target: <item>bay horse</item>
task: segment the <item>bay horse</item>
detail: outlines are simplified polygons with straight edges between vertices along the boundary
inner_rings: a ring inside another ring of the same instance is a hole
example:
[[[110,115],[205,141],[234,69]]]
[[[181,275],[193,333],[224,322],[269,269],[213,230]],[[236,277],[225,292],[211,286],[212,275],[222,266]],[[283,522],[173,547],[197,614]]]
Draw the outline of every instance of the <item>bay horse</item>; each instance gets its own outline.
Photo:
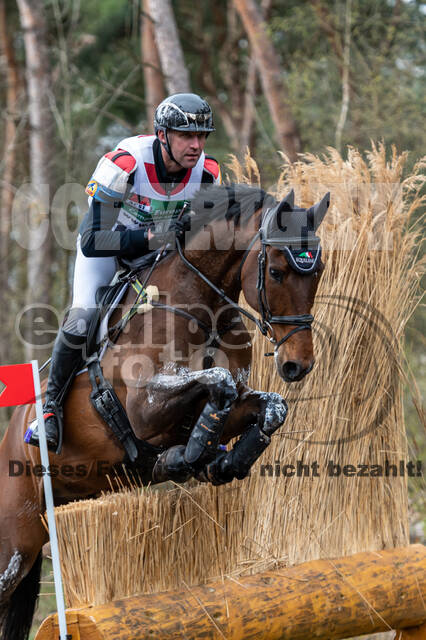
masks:
[[[183,247],[177,239],[175,248],[153,270],[149,283],[158,287],[160,297],[147,314],[136,313],[102,358],[102,367],[126,410],[135,435],[145,445],[146,455],[136,469],[142,483],[172,479],[181,482],[191,476],[218,484],[246,476],[251,466],[270,442],[271,435],[285,421],[287,406],[279,394],[252,390],[247,384],[252,356],[251,337],[241,317],[245,313],[271,341],[277,374],[288,382],[301,380],[312,368],[314,362],[310,314],[322,269],[320,242],[315,233],[329,206],[328,195],[308,210],[295,207],[293,191],[279,203],[263,190],[242,184],[202,189],[192,202],[191,230],[187,232]],[[35,416],[33,405],[16,407],[0,447],[0,467],[2,476],[0,538],[0,603],[2,640],[27,640],[39,588],[42,546],[49,538],[41,520],[44,502],[39,450],[24,443],[24,431]],[[50,455],[50,468],[56,505],[111,489],[107,476],[119,471],[126,460],[124,449],[94,409],[89,398],[91,385],[86,371],[76,377],[64,404],[64,438],[61,453]],[[130,286],[122,304],[124,311],[131,309],[137,294]],[[249,306],[261,316],[257,317],[237,306],[241,290]],[[116,309],[109,323],[115,327],[122,317],[122,309]],[[243,434],[230,451],[224,449],[232,438]]]

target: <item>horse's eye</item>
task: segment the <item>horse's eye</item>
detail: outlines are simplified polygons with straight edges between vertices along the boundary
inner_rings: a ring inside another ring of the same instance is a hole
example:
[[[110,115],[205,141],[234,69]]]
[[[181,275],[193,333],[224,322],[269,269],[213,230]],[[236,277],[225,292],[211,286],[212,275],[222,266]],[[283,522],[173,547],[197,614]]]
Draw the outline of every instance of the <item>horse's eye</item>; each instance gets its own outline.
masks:
[[[269,270],[270,275],[277,281],[280,282],[282,282],[283,276],[283,271],[271,268]]]

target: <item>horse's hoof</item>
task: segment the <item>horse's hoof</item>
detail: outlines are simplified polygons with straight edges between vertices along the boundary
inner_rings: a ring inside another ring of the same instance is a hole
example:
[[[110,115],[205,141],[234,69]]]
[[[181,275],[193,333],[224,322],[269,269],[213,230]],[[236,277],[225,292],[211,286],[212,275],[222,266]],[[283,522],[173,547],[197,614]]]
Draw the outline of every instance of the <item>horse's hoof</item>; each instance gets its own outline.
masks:
[[[176,445],[163,452],[158,458],[154,466],[152,473],[152,480],[156,483],[163,482],[169,480],[173,480],[180,483],[187,481],[193,474],[193,470],[184,459],[184,455],[186,447],[185,445]]]
[[[285,421],[288,411],[288,406],[283,397],[276,393],[268,392],[269,400],[265,414],[265,420],[262,429],[267,435],[271,436]]]

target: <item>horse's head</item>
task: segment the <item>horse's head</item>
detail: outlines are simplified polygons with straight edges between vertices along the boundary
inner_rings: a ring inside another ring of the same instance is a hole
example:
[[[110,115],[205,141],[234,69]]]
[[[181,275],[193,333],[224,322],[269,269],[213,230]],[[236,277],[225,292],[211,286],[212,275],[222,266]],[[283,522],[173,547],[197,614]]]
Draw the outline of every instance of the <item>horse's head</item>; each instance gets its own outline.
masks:
[[[250,251],[241,274],[242,288],[247,302],[260,313],[264,332],[268,333],[274,345],[275,362],[279,375],[287,382],[299,381],[312,369],[314,362],[312,337],[310,329],[313,318],[310,314],[319,282],[324,266],[321,260],[321,251],[320,242],[316,232],[326,213],[329,205],[329,192],[325,195],[321,201],[308,209],[302,209],[294,206],[294,194],[292,190],[282,201],[264,212],[260,228],[260,252]]]

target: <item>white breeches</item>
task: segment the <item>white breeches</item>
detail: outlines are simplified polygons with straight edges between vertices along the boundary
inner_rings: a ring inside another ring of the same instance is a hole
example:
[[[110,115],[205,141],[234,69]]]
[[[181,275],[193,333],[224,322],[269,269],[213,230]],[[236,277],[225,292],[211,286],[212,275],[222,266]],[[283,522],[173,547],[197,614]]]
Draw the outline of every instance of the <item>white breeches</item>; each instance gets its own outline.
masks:
[[[73,295],[71,308],[68,316],[63,326],[64,330],[70,333],[83,335],[87,334],[87,325],[96,307],[95,293],[99,287],[108,285],[111,281],[117,269],[117,262],[115,257],[85,257],[81,250],[80,239],[80,234],[77,240],[77,253],[75,265],[73,284]]]

